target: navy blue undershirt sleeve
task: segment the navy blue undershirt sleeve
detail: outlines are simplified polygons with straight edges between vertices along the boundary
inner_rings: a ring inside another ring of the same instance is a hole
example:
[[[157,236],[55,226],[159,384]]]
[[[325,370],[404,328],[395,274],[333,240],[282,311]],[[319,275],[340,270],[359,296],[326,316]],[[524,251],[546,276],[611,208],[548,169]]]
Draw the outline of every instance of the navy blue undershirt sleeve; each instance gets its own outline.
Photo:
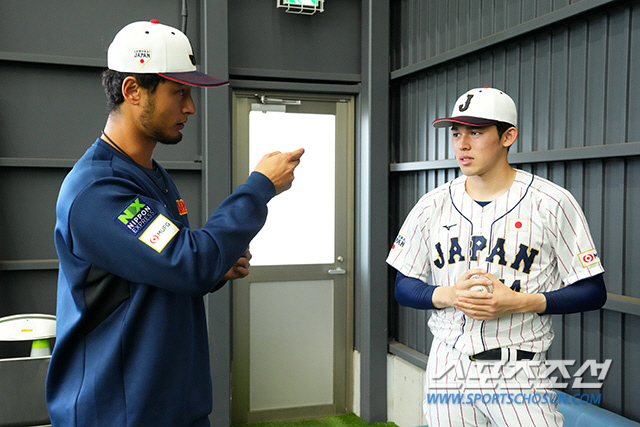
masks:
[[[405,276],[402,273],[398,272],[396,277],[395,286],[395,297],[399,304],[405,306],[420,309],[434,309],[432,298],[433,293],[437,286],[427,284],[418,279]]]
[[[607,297],[606,287],[603,278],[603,274],[602,274],[580,280],[570,285],[554,291],[544,292],[547,302],[546,310],[542,314],[567,314],[599,309],[605,304]]]
[[[599,309],[603,306],[607,298],[606,288],[602,273],[576,282],[573,284],[554,291],[544,292],[547,302],[546,310],[542,314],[567,314]],[[395,283],[395,298],[400,305],[420,309],[436,309],[433,305],[432,296],[436,286],[425,283],[418,279],[407,277],[398,271]]]

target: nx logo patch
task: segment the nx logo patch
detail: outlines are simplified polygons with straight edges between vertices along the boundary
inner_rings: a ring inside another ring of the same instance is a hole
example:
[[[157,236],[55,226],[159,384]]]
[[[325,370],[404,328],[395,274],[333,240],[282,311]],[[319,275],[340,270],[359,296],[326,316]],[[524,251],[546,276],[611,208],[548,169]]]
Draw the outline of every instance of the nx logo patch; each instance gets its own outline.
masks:
[[[144,200],[141,196],[137,196],[114,220],[122,225],[134,235],[137,235],[139,231],[143,229],[157,214]]]

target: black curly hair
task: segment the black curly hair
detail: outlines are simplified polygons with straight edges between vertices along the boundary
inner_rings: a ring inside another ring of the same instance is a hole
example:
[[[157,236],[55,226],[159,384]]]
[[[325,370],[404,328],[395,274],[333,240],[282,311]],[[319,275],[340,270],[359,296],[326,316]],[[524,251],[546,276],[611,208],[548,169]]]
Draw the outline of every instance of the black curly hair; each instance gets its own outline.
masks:
[[[132,76],[136,78],[140,86],[148,90],[149,92],[154,93],[159,84],[165,79],[157,74],[147,74],[125,73],[107,69],[102,74],[102,83],[107,99],[107,105],[108,113],[110,113],[117,110],[124,101],[124,98],[122,92],[122,86],[123,82],[127,77]]]

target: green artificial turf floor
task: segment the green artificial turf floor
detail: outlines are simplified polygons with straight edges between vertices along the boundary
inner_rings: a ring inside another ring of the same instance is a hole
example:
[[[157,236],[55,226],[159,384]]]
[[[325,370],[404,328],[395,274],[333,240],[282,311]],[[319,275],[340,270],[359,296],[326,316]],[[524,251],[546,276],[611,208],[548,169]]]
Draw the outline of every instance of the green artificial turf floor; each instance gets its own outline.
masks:
[[[311,419],[274,422],[263,422],[247,424],[242,425],[242,427],[355,427],[398,427],[395,423],[389,422],[379,422],[367,423],[356,415],[352,413],[350,414]],[[232,427],[241,427],[239,424]]]

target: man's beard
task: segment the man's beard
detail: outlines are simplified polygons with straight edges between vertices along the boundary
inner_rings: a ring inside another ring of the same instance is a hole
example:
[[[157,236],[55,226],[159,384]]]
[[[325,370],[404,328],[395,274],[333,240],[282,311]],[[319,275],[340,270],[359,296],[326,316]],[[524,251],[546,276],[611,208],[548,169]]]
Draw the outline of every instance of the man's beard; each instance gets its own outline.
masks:
[[[152,96],[149,101],[141,115],[140,120],[142,125],[159,143],[167,145],[173,145],[177,144],[182,140],[183,136],[179,131],[177,137],[172,137],[166,134],[159,129],[152,127],[151,122],[152,117],[155,110],[155,100]]]

